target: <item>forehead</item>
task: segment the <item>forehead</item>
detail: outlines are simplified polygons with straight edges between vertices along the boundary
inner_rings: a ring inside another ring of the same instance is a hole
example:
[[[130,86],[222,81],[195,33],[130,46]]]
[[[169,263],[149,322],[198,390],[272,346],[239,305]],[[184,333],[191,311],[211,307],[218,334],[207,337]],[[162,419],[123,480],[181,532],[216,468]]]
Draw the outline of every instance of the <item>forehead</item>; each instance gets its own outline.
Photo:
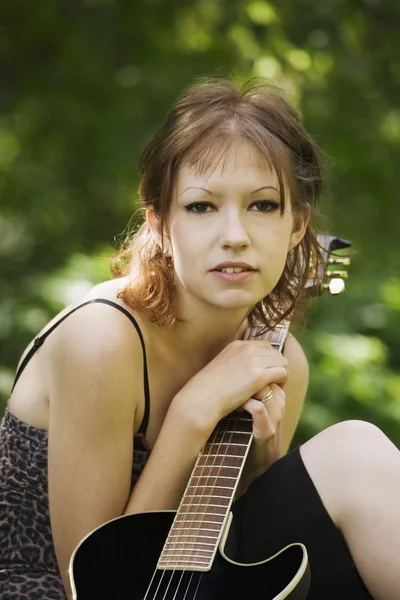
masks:
[[[187,187],[194,184],[207,184],[229,183],[254,185],[259,182],[263,185],[273,185],[278,188],[278,177],[276,172],[268,158],[250,142],[243,141],[224,147],[208,150],[206,155],[194,155],[184,162],[178,170],[175,186],[176,190],[180,192]]]

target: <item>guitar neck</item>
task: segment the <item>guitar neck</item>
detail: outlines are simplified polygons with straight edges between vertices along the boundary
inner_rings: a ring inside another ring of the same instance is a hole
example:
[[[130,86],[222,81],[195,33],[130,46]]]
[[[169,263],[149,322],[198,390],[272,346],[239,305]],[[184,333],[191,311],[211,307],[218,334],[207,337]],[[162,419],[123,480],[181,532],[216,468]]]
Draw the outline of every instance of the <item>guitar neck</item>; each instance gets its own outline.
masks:
[[[211,568],[229,513],[252,441],[252,419],[250,414],[243,411],[235,411],[219,422],[198,457],[158,562],[157,569],[182,569],[196,571],[206,571]],[[249,327],[243,339],[266,339],[281,352],[288,332],[290,322],[286,321],[258,337],[259,327]]]

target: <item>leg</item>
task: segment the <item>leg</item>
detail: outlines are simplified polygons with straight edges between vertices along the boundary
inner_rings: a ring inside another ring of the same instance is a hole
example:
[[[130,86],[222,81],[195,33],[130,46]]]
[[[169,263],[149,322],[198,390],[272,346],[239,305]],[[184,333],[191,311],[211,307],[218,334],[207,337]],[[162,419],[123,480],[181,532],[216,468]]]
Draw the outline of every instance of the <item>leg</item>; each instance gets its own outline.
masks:
[[[373,597],[377,600],[392,600],[400,596],[400,452],[380,430],[371,424],[359,421],[348,421],[331,427],[317,435],[301,448],[301,455],[308,472],[328,513],[344,537],[358,571]]]

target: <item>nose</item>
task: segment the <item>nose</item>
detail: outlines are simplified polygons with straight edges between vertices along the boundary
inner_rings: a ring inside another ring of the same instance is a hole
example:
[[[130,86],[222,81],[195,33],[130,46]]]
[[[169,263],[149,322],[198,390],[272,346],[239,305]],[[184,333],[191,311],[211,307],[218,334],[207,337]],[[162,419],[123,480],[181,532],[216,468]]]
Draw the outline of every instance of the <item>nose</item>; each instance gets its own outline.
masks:
[[[250,244],[249,236],[240,214],[235,211],[225,216],[221,223],[221,231],[220,242],[222,247],[226,249],[229,248],[236,250],[248,247]]]

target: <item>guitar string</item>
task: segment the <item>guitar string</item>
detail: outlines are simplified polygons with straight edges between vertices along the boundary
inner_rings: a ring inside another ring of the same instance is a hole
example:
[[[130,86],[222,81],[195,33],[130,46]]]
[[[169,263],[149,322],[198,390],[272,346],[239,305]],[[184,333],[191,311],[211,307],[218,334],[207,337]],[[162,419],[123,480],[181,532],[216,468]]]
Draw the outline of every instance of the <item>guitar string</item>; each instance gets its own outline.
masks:
[[[201,574],[198,581],[195,592],[193,598],[193,600],[195,600],[196,599],[199,588],[201,582],[202,576],[202,574]]]
[[[205,464],[201,466],[201,473],[203,473],[205,466],[211,470],[217,468],[217,475],[213,476],[209,475],[206,476],[206,483],[203,487],[210,487],[212,492],[217,488],[213,486],[207,486],[208,479],[218,479],[220,476],[222,465],[215,465],[217,455],[223,457],[227,455],[233,434],[231,430],[229,442],[225,442],[225,433],[230,430],[228,428],[232,419],[228,419],[226,425],[225,431],[220,432],[216,431],[213,432],[214,437],[214,441],[208,440],[206,444],[214,445],[218,433],[221,433],[221,440],[219,443],[219,448],[214,457],[213,464],[209,465]],[[281,334],[285,329],[287,333],[288,326],[286,325],[277,327],[267,332],[261,339],[268,339],[268,334],[278,333],[277,329]],[[173,579],[176,569],[173,569],[164,596],[162,600],[165,600],[166,595]],[[279,350],[281,350],[285,338],[282,334],[282,340],[276,341],[270,340],[272,344],[280,346]],[[189,508],[195,504],[196,506],[194,514],[196,516],[200,504],[193,501],[194,500],[189,500]],[[174,597],[175,597],[180,587],[183,575],[187,571],[183,569],[180,579],[178,583]],[[165,574],[166,574],[166,570],[164,569],[155,593],[157,594]],[[249,339],[251,333],[254,328],[248,328],[243,339]],[[194,571],[192,571],[187,587],[184,598],[185,599],[193,577]],[[227,447],[224,454],[219,454],[222,443],[226,443]],[[201,572],[194,597],[195,598],[197,594],[203,574]],[[198,534],[201,530],[201,525],[204,520],[204,516],[201,517],[200,524],[197,529]],[[146,600],[146,598],[157,570],[154,573],[144,600]],[[212,499],[212,495],[211,493],[205,506],[208,507]],[[188,515],[193,515],[192,511],[188,510],[183,514]],[[184,517],[183,524],[189,519]],[[193,549],[190,554],[193,559]],[[176,550],[182,554],[182,550]],[[234,419],[233,430],[235,423],[236,424]],[[196,498],[195,494],[192,498]],[[202,455],[206,457],[208,455]],[[191,477],[193,477],[193,471]],[[200,476],[194,476],[198,478]],[[226,513],[224,517],[226,519]]]
[[[172,582],[175,572],[175,570],[173,570],[172,575],[171,575],[167,586],[164,594],[162,600],[165,600],[170,586]],[[175,592],[174,597],[175,598],[181,581],[184,573],[184,571],[183,571],[180,578],[178,585]],[[164,575],[166,571],[164,570],[163,576]]]
[[[153,573],[153,575],[151,579],[147,589],[144,597],[143,600],[147,600],[148,596],[148,595],[150,592],[151,587],[153,583],[153,581],[157,573],[157,568],[156,568]],[[156,595],[158,591],[161,581],[162,580],[160,580],[154,596],[153,599],[154,600],[156,599]]]
[[[184,570],[182,570],[180,578],[177,586],[176,589],[174,596],[172,600],[176,600],[176,597],[179,590],[179,587],[182,581],[184,575],[186,571]],[[171,579],[172,581],[172,578]]]

